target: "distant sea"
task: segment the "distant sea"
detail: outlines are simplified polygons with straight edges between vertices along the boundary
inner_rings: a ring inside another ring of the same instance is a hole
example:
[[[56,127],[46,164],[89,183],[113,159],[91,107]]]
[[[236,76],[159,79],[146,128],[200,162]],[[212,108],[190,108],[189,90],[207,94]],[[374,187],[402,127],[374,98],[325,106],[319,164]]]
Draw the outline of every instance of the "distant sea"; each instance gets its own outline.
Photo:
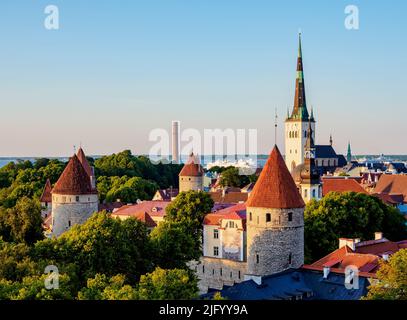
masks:
[[[227,160],[232,162],[236,159],[249,159],[256,160],[258,167],[263,167],[269,155],[261,154],[256,156],[252,155],[246,156],[241,155],[233,156],[228,156],[226,157],[221,155],[209,156],[206,155],[201,157],[201,162],[204,166],[209,163],[218,160]],[[380,158],[381,156],[383,161],[398,162],[407,162],[407,155],[356,155],[352,157],[357,160],[364,159],[371,160],[375,160]],[[6,165],[10,162],[16,162],[29,160],[34,163],[37,158],[33,157],[0,157],[0,168]],[[57,159],[65,162],[68,161],[68,157],[49,157],[49,159]],[[185,163],[188,158],[188,156],[181,156],[181,161]],[[103,156],[89,156],[97,159]]]

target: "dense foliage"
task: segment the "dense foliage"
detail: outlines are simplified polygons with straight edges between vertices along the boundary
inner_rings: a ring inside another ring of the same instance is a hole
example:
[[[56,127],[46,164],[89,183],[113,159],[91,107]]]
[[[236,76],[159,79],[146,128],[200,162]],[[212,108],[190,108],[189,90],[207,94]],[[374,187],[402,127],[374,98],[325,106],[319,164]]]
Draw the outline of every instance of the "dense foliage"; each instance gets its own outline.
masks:
[[[407,229],[403,215],[395,208],[384,204],[379,198],[361,193],[348,192],[344,193],[339,193],[331,192],[319,201],[312,200],[307,205],[305,211],[305,245],[306,263],[313,262],[338,248],[338,239],[342,237],[345,238],[359,238],[362,240],[371,240],[377,231],[381,231],[385,237],[394,241],[405,239],[407,238]]]
[[[391,256],[388,262],[384,261],[380,261],[380,267],[376,274],[377,278],[368,289],[368,296],[364,299],[371,300],[407,300],[407,249],[402,249]]]

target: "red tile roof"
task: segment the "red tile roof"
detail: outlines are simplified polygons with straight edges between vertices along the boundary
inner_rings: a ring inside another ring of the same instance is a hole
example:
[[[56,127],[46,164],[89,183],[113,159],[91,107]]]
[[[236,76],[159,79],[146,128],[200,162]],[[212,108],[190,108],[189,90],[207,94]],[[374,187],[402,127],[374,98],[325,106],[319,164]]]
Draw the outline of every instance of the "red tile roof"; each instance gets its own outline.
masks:
[[[388,194],[403,194],[404,198],[404,201],[407,202],[407,175],[402,175],[398,174],[390,175],[383,174],[379,179],[374,190],[375,193]]]
[[[209,194],[214,202],[217,203],[234,203],[245,202],[248,198],[248,193],[242,192],[237,192],[231,191],[233,192],[227,192],[227,193],[223,195],[222,191],[217,191],[215,192],[209,192]]]
[[[279,208],[301,208],[305,206],[304,202],[286,165],[277,146],[275,146],[268,159],[247,201],[247,207]]]
[[[77,156],[78,158],[85,170],[88,175],[91,176],[93,175],[92,169],[89,164],[86,158],[86,156],[82,148],[80,147],[77,153]]]
[[[224,209],[222,209],[214,213],[207,214],[204,219],[204,225],[220,225],[223,218],[224,219],[239,220],[243,220],[243,225],[245,228],[246,212],[246,204],[244,203],[240,203]]]
[[[48,178],[44,187],[43,192],[40,199],[40,202],[45,202],[49,203],[52,202],[52,194],[51,196],[52,187],[49,179]]]
[[[204,173],[202,166],[201,166],[196,158],[192,152],[191,154],[188,161],[187,162],[183,167],[179,174],[179,176],[202,176]]]
[[[393,205],[402,204],[404,201],[404,196],[401,194],[391,194],[382,193],[378,194],[371,194],[381,199],[384,203],[391,205]]]
[[[68,164],[58,180],[52,190],[52,194],[78,195],[85,194],[93,194],[98,192],[92,189],[90,179],[84,168],[75,154],[74,156],[70,158]]]
[[[341,193],[346,192],[354,192],[368,194],[368,193],[355,179],[337,178],[323,178],[322,181],[322,188],[323,196],[324,196],[330,192],[337,192]]]
[[[133,217],[145,223],[147,226],[148,227],[152,228],[157,226],[157,224],[155,222],[147,212],[139,212],[132,216]]]
[[[165,214],[165,209],[170,202],[171,201],[157,201],[142,201],[141,203],[137,204],[130,205],[126,205],[120,208],[113,213],[113,215],[131,216],[135,216],[141,212],[147,212],[150,216],[154,216],[163,217]]]

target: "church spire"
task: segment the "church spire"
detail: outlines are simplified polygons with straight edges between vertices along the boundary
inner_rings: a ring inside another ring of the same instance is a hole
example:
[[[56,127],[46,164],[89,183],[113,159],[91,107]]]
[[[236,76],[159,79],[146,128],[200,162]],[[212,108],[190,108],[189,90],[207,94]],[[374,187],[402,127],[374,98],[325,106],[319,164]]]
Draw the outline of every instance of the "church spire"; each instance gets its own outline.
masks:
[[[347,161],[350,162],[352,161],[352,157],[351,150],[350,142],[348,142],[347,157]]]
[[[309,117],[308,112],[306,104],[304,78],[303,74],[302,53],[301,37],[301,33],[299,33],[299,44],[298,48],[297,67],[296,86],[295,91],[295,95],[293,111],[290,119],[296,119],[308,121]]]

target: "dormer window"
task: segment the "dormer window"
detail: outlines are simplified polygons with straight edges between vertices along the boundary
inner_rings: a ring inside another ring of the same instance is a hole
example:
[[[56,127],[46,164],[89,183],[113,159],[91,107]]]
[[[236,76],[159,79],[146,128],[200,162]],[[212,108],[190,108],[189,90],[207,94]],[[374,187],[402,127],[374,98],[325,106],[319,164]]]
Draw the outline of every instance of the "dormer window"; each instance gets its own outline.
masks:
[[[271,214],[270,213],[266,213],[266,222],[271,222]]]

